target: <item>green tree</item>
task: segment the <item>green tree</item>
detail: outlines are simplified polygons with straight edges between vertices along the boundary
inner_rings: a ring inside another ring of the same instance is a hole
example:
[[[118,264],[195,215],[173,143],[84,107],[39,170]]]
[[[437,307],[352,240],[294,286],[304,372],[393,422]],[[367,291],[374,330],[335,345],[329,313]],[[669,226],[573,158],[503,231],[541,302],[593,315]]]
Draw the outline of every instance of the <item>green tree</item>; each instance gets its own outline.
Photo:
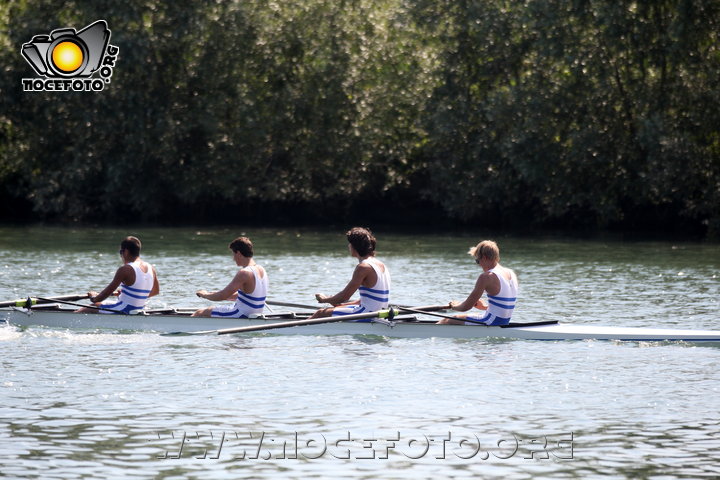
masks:
[[[568,224],[605,225],[639,217],[635,212],[657,215],[656,222],[681,217],[703,222],[717,222],[718,157],[712,146],[718,127],[717,1],[626,2],[582,1],[530,1],[518,2],[418,2],[416,14],[433,34],[444,38],[444,84],[437,90],[428,120],[430,141],[426,153],[436,171],[432,191],[449,213],[463,219],[484,218],[500,222],[504,216],[539,223],[558,220]]]
[[[440,208],[455,222],[571,226],[689,226],[720,235],[720,55],[718,48],[720,5],[716,0],[607,1],[593,0],[383,0],[193,1],[61,2],[57,0],[27,0],[0,5],[0,186],[0,218],[13,217],[13,209],[43,219],[184,221],[290,217],[282,212],[313,212],[316,218],[345,219],[353,215],[406,214],[408,209]],[[34,75],[19,55],[20,45],[36,35],[69,25],[79,29],[100,18],[107,19],[120,54],[111,82],[101,94],[21,92],[21,78]]]

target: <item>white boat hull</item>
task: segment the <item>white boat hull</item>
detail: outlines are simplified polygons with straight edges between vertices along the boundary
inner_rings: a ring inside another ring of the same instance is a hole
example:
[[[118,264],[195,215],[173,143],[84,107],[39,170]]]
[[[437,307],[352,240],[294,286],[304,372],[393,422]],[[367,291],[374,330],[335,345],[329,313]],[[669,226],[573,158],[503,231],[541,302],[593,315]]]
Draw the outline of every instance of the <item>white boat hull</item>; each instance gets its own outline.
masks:
[[[413,338],[439,337],[444,338],[504,338],[554,341],[561,340],[582,340],[661,341],[720,342],[720,331],[679,329],[619,327],[564,324],[556,324],[506,328],[498,327],[454,325],[437,325],[433,322],[412,321],[408,322],[396,322],[392,325],[373,322],[341,322],[293,327],[268,330],[267,333],[279,334],[332,335],[378,335],[390,337]],[[0,320],[20,327],[39,326],[55,328],[95,330],[102,329],[157,332],[161,333],[205,331],[272,323],[277,323],[279,319],[248,319],[196,318],[185,315],[173,315],[161,314],[139,315],[80,314],[67,311],[10,309],[0,311]]]

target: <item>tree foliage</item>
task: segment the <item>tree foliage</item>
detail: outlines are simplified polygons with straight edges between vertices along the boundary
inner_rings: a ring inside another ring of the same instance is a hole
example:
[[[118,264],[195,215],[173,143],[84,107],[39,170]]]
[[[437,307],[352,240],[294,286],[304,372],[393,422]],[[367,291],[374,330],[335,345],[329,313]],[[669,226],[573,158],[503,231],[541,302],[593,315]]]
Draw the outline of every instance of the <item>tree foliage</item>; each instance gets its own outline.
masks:
[[[240,220],[265,212],[299,209],[321,218],[338,218],[379,209],[406,214],[407,207],[436,208],[455,221],[511,225],[664,226],[676,221],[717,234],[720,227],[720,2],[705,0],[604,1],[588,0],[298,0],[274,1],[144,0],[81,2],[28,0],[0,5],[0,156],[0,200],[45,219],[114,220]],[[100,93],[22,92],[21,79],[34,74],[19,53],[21,44],[59,27],[81,28],[98,19],[106,19],[121,53],[110,84]],[[11,217],[7,205],[0,214]]]

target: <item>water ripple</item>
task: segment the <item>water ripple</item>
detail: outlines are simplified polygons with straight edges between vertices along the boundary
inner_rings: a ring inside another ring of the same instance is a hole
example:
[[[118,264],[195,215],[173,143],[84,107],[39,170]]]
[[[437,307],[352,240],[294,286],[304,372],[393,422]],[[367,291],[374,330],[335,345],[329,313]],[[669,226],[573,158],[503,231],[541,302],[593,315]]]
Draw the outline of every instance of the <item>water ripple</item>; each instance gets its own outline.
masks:
[[[155,334],[114,331],[76,331],[0,326],[0,445],[3,476],[10,478],[169,478],[496,478],[716,478],[720,442],[718,412],[720,348],[664,343],[502,341],[334,336],[161,337]],[[678,246],[661,242],[629,243],[597,241],[529,240],[508,238],[501,241],[504,260],[520,274],[522,294],[517,314],[521,320],[557,319],[572,322],[717,329],[720,293],[718,248],[706,244]],[[101,287],[118,264],[112,243],[122,232],[104,230],[0,229],[0,299],[23,297],[42,284],[72,285],[72,292]],[[393,272],[393,293],[405,304],[428,304],[463,298],[479,272],[464,252],[477,238],[389,235],[380,239],[381,255]],[[272,292],[287,301],[313,304],[313,292],[338,290],[355,264],[345,255],[343,235],[260,230],[249,232],[259,246],[258,257],[271,273]],[[204,304],[193,294],[196,288],[221,288],[234,271],[225,247],[235,233],[229,230],[190,231],[151,230],[139,233],[162,276],[163,296],[153,299],[153,306],[197,307]]]

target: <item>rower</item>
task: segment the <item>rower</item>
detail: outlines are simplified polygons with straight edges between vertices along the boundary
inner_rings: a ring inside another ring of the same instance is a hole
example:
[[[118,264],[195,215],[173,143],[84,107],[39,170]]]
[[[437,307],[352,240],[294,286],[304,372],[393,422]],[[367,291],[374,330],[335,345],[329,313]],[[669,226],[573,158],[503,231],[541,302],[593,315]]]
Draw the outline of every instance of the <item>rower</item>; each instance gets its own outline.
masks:
[[[198,309],[192,316],[201,317],[247,318],[251,315],[262,315],[268,290],[268,279],[266,271],[253,260],[253,245],[250,239],[246,237],[238,237],[230,243],[229,248],[233,253],[233,259],[236,265],[241,268],[227,286],[217,292],[209,292],[205,290],[198,290],[196,293],[198,297],[213,301],[222,301],[227,300],[234,301],[234,305],[222,305]]]
[[[110,314],[120,314],[137,313],[145,307],[149,297],[159,294],[159,284],[155,267],[140,258],[141,242],[137,237],[129,236],[121,241],[119,253],[124,264],[118,268],[112,281],[99,293],[92,291],[88,292],[89,300],[94,304],[94,308],[82,308],[76,311],[82,313],[96,312]],[[115,302],[101,303],[107,298],[112,295],[119,297]]]
[[[355,268],[351,279],[343,290],[332,296],[327,296],[319,293],[315,295],[318,303],[330,303],[334,307],[324,308],[316,311],[310,318],[357,314],[368,312],[373,312],[388,308],[389,302],[390,280],[390,273],[386,266],[379,260],[375,258],[376,239],[368,228],[355,227],[346,232],[349,254],[358,260],[358,264]],[[359,290],[360,299],[352,302],[348,302],[352,295]]]
[[[474,257],[475,261],[483,270],[477,280],[474,288],[464,302],[451,301],[449,305],[451,309],[462,312],[467,311],[473,307],[486,312],[482,314],[468,314],[455,316],[459,320],[445,319],[441,320],[437,324],[457,324],[476,325],[480,322],[486,325],[505,325],[509,324],[516,301],[518,290],[518,280],[514,271],[499,264],[500,257],[498,245],[493,241],[484,240],[467,252]],[[487,302],[481,299],[482,294],[487,292]],[[464,320],[474,320],[470,322]]]

